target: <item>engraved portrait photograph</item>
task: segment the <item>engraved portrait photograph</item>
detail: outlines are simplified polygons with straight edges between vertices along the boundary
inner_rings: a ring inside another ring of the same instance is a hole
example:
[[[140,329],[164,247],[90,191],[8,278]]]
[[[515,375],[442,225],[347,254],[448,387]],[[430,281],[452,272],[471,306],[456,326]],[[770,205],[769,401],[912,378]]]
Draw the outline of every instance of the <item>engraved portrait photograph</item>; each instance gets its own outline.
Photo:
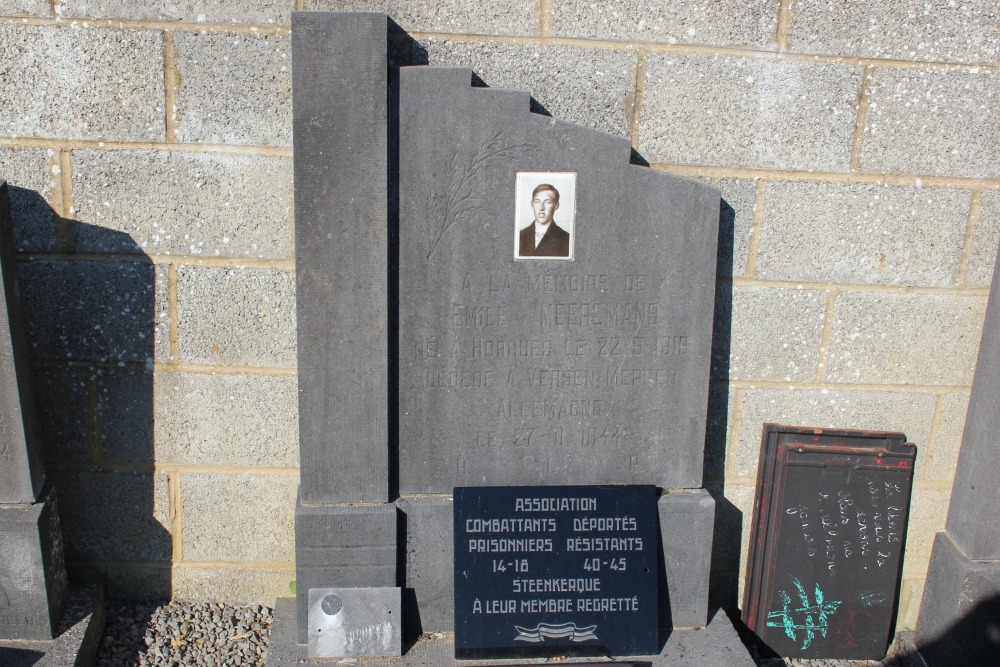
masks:
[[[535,259],[568,260],[573,259],[576,231],[575,224],[576,172],[518,172],[516,176],[515,193],[515,218],[514,259]]]

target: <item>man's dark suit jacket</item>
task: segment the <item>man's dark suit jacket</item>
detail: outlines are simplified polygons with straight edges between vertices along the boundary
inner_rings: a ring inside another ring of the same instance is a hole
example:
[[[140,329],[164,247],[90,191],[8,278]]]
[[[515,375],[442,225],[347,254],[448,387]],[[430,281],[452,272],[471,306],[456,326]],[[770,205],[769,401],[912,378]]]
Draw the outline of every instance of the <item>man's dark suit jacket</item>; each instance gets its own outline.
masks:
[[[570,235],[553,221],[549,226],[548,230],[536,248],[535,243],[535,232],[533,223],[520,231],[520,241],[519,248],[521,257],[535,256],[540,257],[569,257]]]

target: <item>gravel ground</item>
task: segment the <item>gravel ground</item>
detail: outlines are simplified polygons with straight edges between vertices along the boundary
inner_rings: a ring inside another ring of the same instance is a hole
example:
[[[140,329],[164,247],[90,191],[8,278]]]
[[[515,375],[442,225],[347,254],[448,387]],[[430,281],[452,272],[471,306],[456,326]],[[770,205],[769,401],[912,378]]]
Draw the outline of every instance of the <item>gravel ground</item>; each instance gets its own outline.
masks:
[[[235,607],[217,603],[186,603],[177,601],[142,603],[108,601],[107,606],[107,626],[98,652],[97,667],[115,667],[195,665],[201,667],[217,667],[262,665],[270,633],[272,609],[261,606]]]

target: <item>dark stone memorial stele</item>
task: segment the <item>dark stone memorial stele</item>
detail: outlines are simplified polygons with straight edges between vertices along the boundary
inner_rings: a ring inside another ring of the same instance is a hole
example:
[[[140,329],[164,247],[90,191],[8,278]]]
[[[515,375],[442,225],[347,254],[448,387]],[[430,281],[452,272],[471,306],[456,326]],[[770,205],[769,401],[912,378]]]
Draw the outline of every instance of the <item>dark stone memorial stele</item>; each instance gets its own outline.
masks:
[[[1000,505],[1000,437],[1000,338],[1000,272],[995,268],[988,303],[945,531],[938,533],[934,542],[916,629],[916,644],[925,661],[932,667],[996,664],[1000,653],[1000,519],[996,510]]]
[[[454,490],[455,643],[457,656],[466,658],[580,654],[585,655],[646,655],[658,652],[657,537],[656,487],[650,486],[465,487]]]
[[[700,664],[740,664],[749,660],[724,617],[699,634],[678,629],[705,626],[715,503],[702,484],[720,197],[716,189],[632,164],[629,141],[530,112],[528,92],[474,87],[468,68],[389,67],[386,15],[295,12],[292,25],[300,450],[301,483],[296,511],[297,603],[279,600],[268,664],[303,658],[310,589],[401,587],[404,630],[409,637],[438,632],[444,638],[403,645],[404,664],[454,664],[453,492],[456,487],[647,485],[657,488],[659,620],[673,628],[657,664],[681,664],[697,653]]]
[[[45,485],[44,471],[39,460],[40,446],[36,436],[27,342],[21,310],[20,293],[7,185],[0,180],[0,268],[3,284],[3,306],[0,310],[0,640],[45,640],[54,637],[66,600],[67,585],[55,493]]]

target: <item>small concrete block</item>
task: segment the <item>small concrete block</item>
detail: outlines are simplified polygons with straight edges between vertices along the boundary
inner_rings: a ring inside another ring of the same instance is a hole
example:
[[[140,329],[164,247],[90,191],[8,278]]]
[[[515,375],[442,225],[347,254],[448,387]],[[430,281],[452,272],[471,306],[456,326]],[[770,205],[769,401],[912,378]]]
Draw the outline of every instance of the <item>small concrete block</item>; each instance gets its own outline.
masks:
[[[927,663],[934,667],[943,667],[951,665],[993,665],[1000,649],[1000,642],[996,630],[1000,617],[1000,563],[993,561],[971,561],[960,549],[947,533],[939,533],[935,539],[916,630],[916,644]]]
[[[45,461],[86,461],[91,459],[92,453],[88,427],[90,380],[93,369],[76,366],[50,365],[32,366],[32,385],[40,440],[44,449]]]
[[[996,29],[996,15],[988,3],[974,2],[918,4],[902,0],[889,0],[876,5],[864,0],[847,0],[837,3],[835,11],[826,0],[799,0],[790,16],[788,27],[789,50],[793,52],[838,55],[867,58],[929,61],[995,63],[1000,55],[1000,37]]]
[[[161,33],[157,31],[122,30],[83,27],[80,23],[69,27],[10,25],[0,26],[0,60],[18,65],[4,71],[0,81],[0,134],[7,136],[29,136],[80,140],[163,141],[165,137],[162,44]]]
[[[751,0],[745,3],[734,0],[686,2],[682,0],[631,0],[627,2],[603,3],[586,0],[561,0],[555,3],[552,32],[553,36],[676,44],[691,43],[724,46],[753,46],[770,48],[777,19],[776,8],[771,0]]]
[[[809,426],[825,428],[846,428],[904,432],[910,441],[917,443],[919,453],[923,452],[922,444],[928,441],[934,409],[935,398],[933,394],[872,391],[794,390],[746,388],[744,392],[740,429],[736,451],[728,454],[734,458],[732,474],[739,477],[755,478],[759,460],[762,426],[767,422],[798,426]]]
[[[66,601],[67,581],[57,503],[52,492],[34,505],[0,505],[0,639],[39,640],[51,639],[58,631],[58,625]]]
[[[404,625],[407,635],[418,635],[425,632],[454,632],[454,557],[453,544],[454,534],[453,501],[450,496],[425,496],[417,498],[402,499],[396,502],[402,513],[406,538],[406,566],[403,586],[414,593],[415,607],[407,603],[404,614]]]
[[[167,271],[146,263],[127,262],[39,260],[23,263],[20,268],[28,333],[33,356],[79,361],[128,362],[152,363],[154,355],[154,330],[157,307],[155,300],[157,273]],[[160,304],[166,310],[165,301]]]
[[[157,377],[154,396],[154,412],[156,460],[194,464],[298,466],[298,434],[296,378],[292,376],[218,375],[161,372]]]
[[[276,562],[290,562],[294,560],[293,512],[298,478],[291,476],[240,474],[194,473],[182,475],[180,480],[183,529],[183,552],[185,561],[240,562],[259,561]]]
[[[662,608],[669,597],[669,609],[660,609],[660,625],[666,627],[704,627],[708,622],[708,598],[716,500],[704,489],[670,491],[661,496],[657,504],[665,563],[667,596],[660,594]]]
[[[154,458],[154,389],[162,380],[162,375],[154,382],[154,372],[152,368],[132,366],[111,369],[99,368],[91,369],[93,389],[97,399],[89,416],[95,430],[94,435],[100,444],[104,460],[124,462],[152,462]]]
[[[719,252],[717,263],[717,275],[723,277],[742,276],[746,273],[756,200],[757,181],[748,179],[723,179],[719,180],[705,179],[706,182],[720,189],[722,193],[722,201],[720,207]]]
[[[76,250],[95,252],[142,252],[153,255],[167,254],[267,258],[283,258],[291,255],[290,213],[292,200],[292,172],[290,160],[275,157],[158,151],[107,151],[79,150],[73,154],[73,193],[77,219],[91,224],[79,226],[76,237]],[[121,235],[109,235],[108,230],[117,230]]]
[[[308,633],[308,655],[312,658],[378,656],[399,656],[401,652],[401,601],[400,588],[314,588],[309,590]]]
[[[1000,191],[994,190],[988,190],[982,193],[981,205],[976,226],[973,233],[973,239],[965,281],[968,285],[990,285],[996,263],[998,243],[1000,243]]]
[[[142,19],[176,21],[251,23],[288,23],[292,4],[284,0],[244,0],[221,2],[200,2],[193,4],[187,0],[148,0],[138,3],[127,0],[60,0],[60,15],[64,18],[89,18]]]
[[[50,17],[52,13],[52,8],[51,3],[47,0],[2,0],[0,3],[0,15],[9,16],[19,16]]]
[[[926,384],[967,385],[971,383],[986,305],[985,298],[977,296],[846,292],[837,297],[834,309],[834,320],[826,372],[826,381],[885,384]]]
[[[734,59],[711,56],[679,56],[649,53],[638,150],[650,162],[842,171],[848,169],[855,117],[854,107],[861,82],[861,67],[843,65],[755,59]]]
[[[206,33],[179,31],[175,33],[176,65],[181,84],[177,93],[176,114],[178,140],[225,144],[245,144],[283,146],[291,146],[292,109],[291,100],[291,56],[290,37],[282,35],[261,35],[246,33]]]
[[[964,430],[969,400],[969,395],[962,393],[949,393],[940,397],[940,412],[935,442],[928,461],[925,475],[927,479],[951,482],[954,478]]]
[[[296,359],[295,311],[295,274],[289,271],[245,268],[235,269],[180,266],[177,270],[178,325],[180,358],[185,362],[217,365],[294,367]]]
[[[213,600],[234,605],[247,605],[260,604],[270,606],[276,597],[289,594],[291,582],[295,580],[295,572],[293,568],[231,567],[206,568],[200,567],[189,568],[180,564],[172,569],[172,598],[184,600]]]
[[[955,283],[966,227],[970,193],[962,190],[906,188],[850,183],[779,182],[767,184],[756,272],[756,277],[773,280],[902,285],[951,286]]]
[[[996,142],[997,126],[993,111],[1000,106],[1000,89],[996,74],[987,72],[927,71],[897,68],[876,68],[872,79],[861,154],[861,169],[868,171],[992,178],[1000,177],[1000,142]]]
[[[171,559],[170,521],[167,474],[163,473],[148,473],[113,471],[83,471],[59,470],[51,473],[60,497],[60,515],[67,558],[77,560],[154,561]]]
[[[491,35],[531,36],[535,34],[537,22],[536,11],[537,3],[533,0],[490,0],[474,3],[468,3],[457,0],[441,0],[434,2],[414,2],[410,0],[305,0],[303,8],[308,10],[350,12],[385,12],[406,31]]]
[[[718,286],[718,290],[731,290],[731,303],[722,298],[716,301],[716,328],[730,322],[729,341],[717,339],[713,357],[712,375],[717,378],[790,381],[815,379],[827,296],[823,291],[762,287],[746,287]],[[728,343],[728,357],[723,356],[725,343]]]
[[[507,44],[463,42],[429,40],[425,45],[430,64],[469,67],[490,87],[523,89],[529,91],[539,104],[555,118],[576,123],[626,138],[634,100],[636,56],[632,53],[603,49],[590,49]]]
[[[50,252],[54,247],[55,225],[58,216],[53,207],[59,205],[58,174],[54,172],[54,152],[46,149],[22,149],[0,148],[0,178],[8,181],[11,211],[15,229],[15,241],[18,251]]]
[[[296,573],[298,608],[302,619],[308,616],[308,591],[313,588],[394,587],[397,582],[397,511],[395,505],[387,504],[331,506],[303,505],[300,500],[295,514]],[[299,628],[299,643],[307,643],[306,623],[302,623]]]

